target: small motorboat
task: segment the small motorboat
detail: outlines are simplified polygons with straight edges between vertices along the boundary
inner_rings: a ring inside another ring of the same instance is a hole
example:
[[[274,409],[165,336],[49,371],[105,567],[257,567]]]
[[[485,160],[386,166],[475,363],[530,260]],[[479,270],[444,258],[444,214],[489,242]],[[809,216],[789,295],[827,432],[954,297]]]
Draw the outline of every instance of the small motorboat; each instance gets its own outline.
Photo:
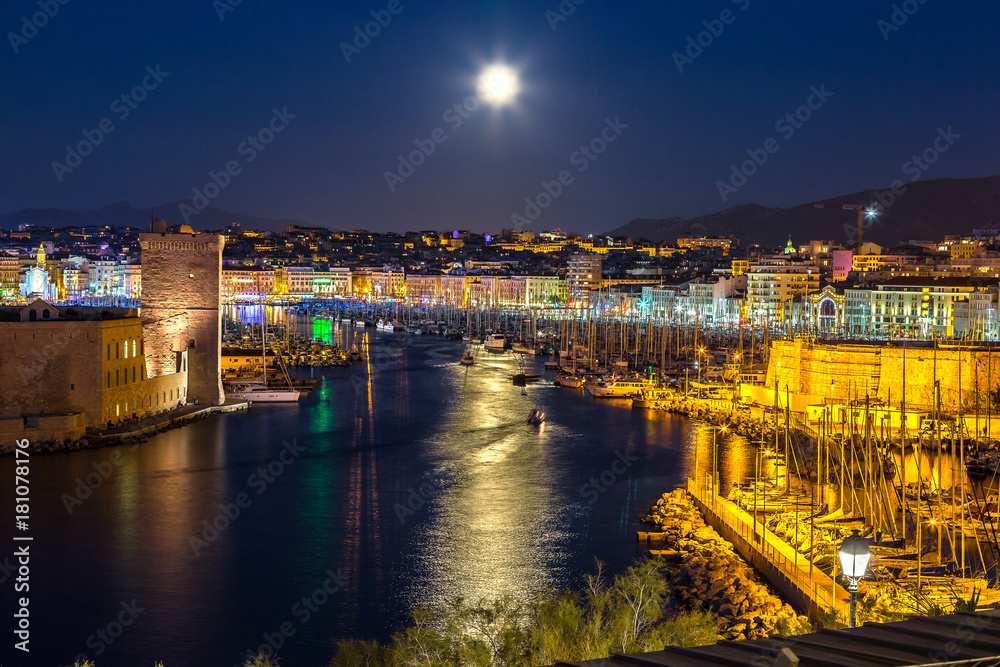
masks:
[[[532,410],[527,419],[527,423],[533,425],[538,425],[542,424],[545,420],[545,413],[539,409],[536,408]]]

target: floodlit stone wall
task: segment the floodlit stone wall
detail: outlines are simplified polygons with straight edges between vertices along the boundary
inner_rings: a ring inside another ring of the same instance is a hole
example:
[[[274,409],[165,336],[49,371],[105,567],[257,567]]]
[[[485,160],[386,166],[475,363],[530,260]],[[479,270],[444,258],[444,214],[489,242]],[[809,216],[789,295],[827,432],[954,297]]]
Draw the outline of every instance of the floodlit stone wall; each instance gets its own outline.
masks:
[[[177,352],[188,351],[188,401],[215,406],[224,402],[220,371],[221,331],[221,272],[224,238],[218,235],[162,234],[141,234],[143,276],[142,319],[146,344],[146,361],[148,377],[160,377],[177,371]]]
[[[807,394],[839,402],[868,395],[898,407],[905,389],[907,410],[932,410],[935,380],[940,384],[941,409],[947,413],[987,411],[988,389],[1000,387],[1000,348],[947,344],[938,345],[911,343],[904,347],[899,344],[822,343],[805,340],[773,342],[768,368],[766,386],[772,389],[777,381],[780,392]]]

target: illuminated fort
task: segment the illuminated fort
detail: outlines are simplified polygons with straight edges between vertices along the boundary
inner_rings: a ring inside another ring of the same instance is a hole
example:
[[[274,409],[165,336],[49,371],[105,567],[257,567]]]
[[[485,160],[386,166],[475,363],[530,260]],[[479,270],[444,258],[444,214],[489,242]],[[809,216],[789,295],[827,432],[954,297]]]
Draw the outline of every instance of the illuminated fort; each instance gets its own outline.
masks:
[[[77,306],[60,307],[39,298],[25,307],[0,308],[0,437],[9,442],[23,437],[33,440],[68,440],[82,437],[88,430],[159,413],[189,402],[215,406],[225,401],[220,378],[221,321],[220,296],[222,236],[212,235],[150,233],[140,235],[144,277],[142,310]]]

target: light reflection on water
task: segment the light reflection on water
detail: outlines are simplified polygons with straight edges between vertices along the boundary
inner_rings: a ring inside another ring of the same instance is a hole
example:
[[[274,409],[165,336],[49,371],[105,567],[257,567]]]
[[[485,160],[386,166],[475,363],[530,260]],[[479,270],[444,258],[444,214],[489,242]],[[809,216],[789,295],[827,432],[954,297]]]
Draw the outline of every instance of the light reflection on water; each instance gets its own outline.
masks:
[[[697,441],[699,469],[709,471],[713,433],[678,416],[629,408],[627,401],[603,401],[546,383],[517,388],[507,378],[518,368],[514,356],[481,357],[468,370],[457,363],[465,345],[428,336],[410,337],[332,325],[331,336],[344,344],[366,346],[368,361],[348,369],[301,370],[326,379],[299,405],[258,406],[248,412],[221,416],[156,436],[136,449],[82,451],[39,458],[32,472],[39,551],[32,569],[46,585],[38,597],[37,624],[53,630],[37,655],[41,664],[64,664],[86,649],[86,639],[125,600],[135,599],[148,610],[100,659],[102,667],[162,660],[167,664],[231,664],[288,620],[297,630],[280,652],[286,664],[324,664],[333,652],[333,639],[348,636],[385,639],[404,625],[413,606],[437,606],[450,597],[526,596],[542,588],[580,587],[596,556],[618,571],[646,552],[634,539],[649,505],[691,472],[695,454],[685,443]],[[83,506],[68,516],[60,497],[113,451],[122,452],[122,463]],[[249,492],[254,502],[195,557],[189,541],[240,492]],[[248,481],[293,439],[307,450],[258,495]],[[754,465],[740,438],[718,439],[723,485]],[[295,603],[321,586],[329,571],[342,573],[347,584],[304,621],[293,613]],[[430,485],[426,499],[410,512],[399,512],[420,485]],[[535,405],[546,411],[549,421],[539,429],[524,422]],[[0,460],[0,474],[11,472],[12,459]],[[9,491],[0,486],[0,504],[10,500]]]

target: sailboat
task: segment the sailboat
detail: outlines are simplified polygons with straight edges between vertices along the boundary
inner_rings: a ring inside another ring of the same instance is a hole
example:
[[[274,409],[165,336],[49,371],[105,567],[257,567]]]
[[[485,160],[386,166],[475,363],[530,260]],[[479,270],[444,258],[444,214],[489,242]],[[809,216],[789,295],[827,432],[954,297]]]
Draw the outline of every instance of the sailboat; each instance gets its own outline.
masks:
[[[266,352],[266,337],[267,329],[266,320],[262,324],[262,382],[258,384],[248,384],[226,392],[226,399],[239,400],[250,402],[297,402],[300,397],[300,392],[293,389],[268,388],[267,383]]]
[[[472,366],[475,362],[475,358],[473,352],[472,346],[471,345],[466,348],[466,350],[459,364],[466,366]]]

